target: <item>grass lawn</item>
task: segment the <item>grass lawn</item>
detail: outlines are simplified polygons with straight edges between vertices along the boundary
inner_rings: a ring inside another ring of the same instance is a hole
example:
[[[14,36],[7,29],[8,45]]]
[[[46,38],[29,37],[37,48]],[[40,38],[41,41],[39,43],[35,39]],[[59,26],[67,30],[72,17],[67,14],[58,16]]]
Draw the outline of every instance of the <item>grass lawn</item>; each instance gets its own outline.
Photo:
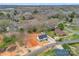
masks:
[[[46,34],[52,37],[55,35],[54,31],[46,31]]]
[[[65,37],[65,38],[62,39],[64,40],[72,40],[79,39],[79,35],[77,34],[73,34],[73,35]]]
[[[38,55],[40,56],[54,56],[55,54],[55,52],[53,48],[52,48],[46,52],[43,52]]]
[[[11,23],[12,22],[8,19],[0,19],[0,25],[7,25]]]
[[[0,48],[4,48],[9,46],[10,44],[14,44],[16,41],[16,37],[14,36],[10,37],[4,36],[3,42],[0,44]]]
[[[79,50],[78,46],[79,48],[79,43],[73,43],[71,44],[67,44],[71,47],[74,47],[72,48],[71,49],[71,54],[74,56],[79,56]]]
[[[69,36],[69,39],[79,39],[79,35],[78,34],[74,34],[71,36]]]
[[[74,32],[79,32],[79,26],[72,26],[72,28],[71,26],[72,30],[76,31]]]
[[[73,44],[68,44],[71,46],[79,46],[79,43],[71,43]]]
[[[64,44],[62,45],[64,49],[70,49],[69,45],[68,44]]]

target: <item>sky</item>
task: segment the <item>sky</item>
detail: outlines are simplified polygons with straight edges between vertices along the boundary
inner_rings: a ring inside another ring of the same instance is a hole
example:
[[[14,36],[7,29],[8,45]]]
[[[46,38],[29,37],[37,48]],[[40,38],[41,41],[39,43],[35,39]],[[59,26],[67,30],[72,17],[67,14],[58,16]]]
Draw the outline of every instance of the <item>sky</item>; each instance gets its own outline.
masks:
[[[0,3],[0,5],[79,5],[79,3]]]

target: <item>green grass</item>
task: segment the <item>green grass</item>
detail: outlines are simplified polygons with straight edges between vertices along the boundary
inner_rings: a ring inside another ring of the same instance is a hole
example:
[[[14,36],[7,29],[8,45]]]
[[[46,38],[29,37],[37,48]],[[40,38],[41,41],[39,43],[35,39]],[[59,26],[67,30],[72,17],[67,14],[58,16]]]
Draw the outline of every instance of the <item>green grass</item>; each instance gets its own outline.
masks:
[[[54,31],[46,31],[46,34],[52,37],[55,35]]]
[[[64,40],[72,40],[79,39],[79,35],[77,34],[73,34],[73,35],[65,37],[65,38],[62,39]]]
[[[73,30],[77,32],[79,32],[79,27],[77,26],[73,26],[71,27],[72,29]]]
[[[62,45],[64,49],[70,49],[70,48],[67,44],[63,44],[65,45]]]
[[[73,39],[71,40],[75,39],[79,39],[79,35],[75,34],[71,35],[73,36],[69,36],[69,39]]]
[[[3,41],[0,45],[0,48],[4,48],[9,46],[10,44],[14,44],[16,40],[16,37],[14,36],[9,37],[5,36],[4,37]]]
[[[11,21],[8,19],[0,19],[0,25],[5,25],[10,24]]]
[[[42,56],[54,56],[55,54],[54,48],[53,50],[52,48],[46,52],[43,52],[39,55]]]
[[[68,44],[71,46],[79,46],[79,43],[71,43],[73,44]]]

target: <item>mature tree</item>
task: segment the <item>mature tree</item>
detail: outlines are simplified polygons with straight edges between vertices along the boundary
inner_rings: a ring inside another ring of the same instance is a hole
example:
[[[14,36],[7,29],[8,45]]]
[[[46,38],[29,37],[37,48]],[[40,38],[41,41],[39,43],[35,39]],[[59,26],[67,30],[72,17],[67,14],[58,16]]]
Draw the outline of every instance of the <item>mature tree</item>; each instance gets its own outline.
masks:
[[[0,16],[3,16],[5,14],[1,12],[0,11]]]
[[[67,18],[65,19],[69,22],[73,22],[73,18],[74,18],[76,14],[77,13],[73,12],[67,16],[69,16],[68,20]]]
[[[16,9],[15,11],[14,9],[14,15],[18,14],[17,13]]]
[[[21,20],[25,20],[25,16],[21,16]]]
[[[35,32],[37,32],[37,28],[35,27],[31,27],[33,28],[29,28],[28,32],[30,33]]]
[[[34,15],[35,14],[39,12],[36,10],[33,11]]]
[[[58,29],[59,27],[62,31],[64,29],[64,25],[65,24],[62,23],[58,24]]]
[[[69,16],[70,18],[74,18],[76,13],[74,12],[72,12]]]
[[[10,14],[8,12],[7,17],[10,18]]]
[[[20,32],[24,32],[24,29],[22,28],[19,29]]]

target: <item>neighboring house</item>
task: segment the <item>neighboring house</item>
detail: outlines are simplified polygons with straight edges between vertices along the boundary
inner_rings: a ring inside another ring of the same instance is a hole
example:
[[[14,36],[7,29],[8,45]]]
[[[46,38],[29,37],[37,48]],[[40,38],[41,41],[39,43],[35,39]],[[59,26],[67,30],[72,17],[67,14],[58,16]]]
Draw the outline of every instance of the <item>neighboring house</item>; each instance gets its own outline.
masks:
[[[39,35],[38,35],[37,39],[40,41],[48,40],[48,38],[46,34],[42,33]]]
[[[56,35],[62,36],[66,36],[66,33],[62,30],[58,28],[56,28],[55,31]]]
[[[26,12],[22,15],[24,16],[26,20],[29,20],[34,19],[34,18],[31,12]]]
[[[28,20],[34,19],[35,18],[31,15],[24,15],[25,19]]]
[[[59,19],[52,19],[54,18],[51,19],[46,21],[45,24],[48,28],[53,29],[56,27],[59,22]]]

